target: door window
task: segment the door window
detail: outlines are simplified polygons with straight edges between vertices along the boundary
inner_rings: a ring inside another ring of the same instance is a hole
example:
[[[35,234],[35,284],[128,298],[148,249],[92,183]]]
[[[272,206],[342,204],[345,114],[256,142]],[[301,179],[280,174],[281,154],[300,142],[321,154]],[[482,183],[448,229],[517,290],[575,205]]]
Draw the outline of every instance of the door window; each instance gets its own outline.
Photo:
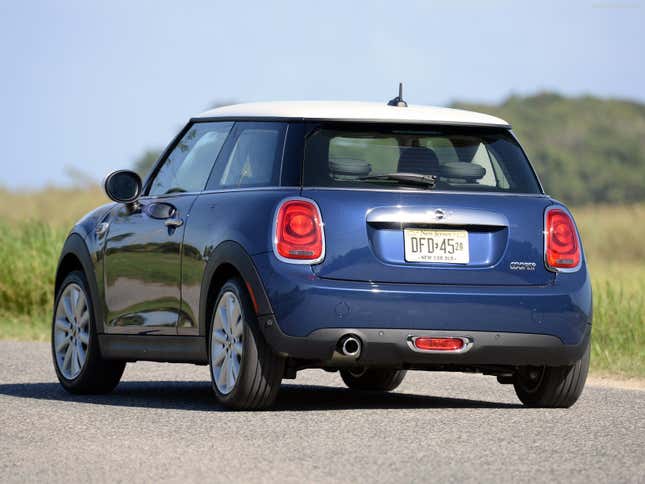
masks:
[[[208,188],[211,189],[271,186],[278,185],[284,139],[285,125],[281,123],[241,122],[236,124],[234,140],[227,154],[218,162]]]
[[[220,151],[233,125],[233,122],[213,122],[209,123],[197,123],[193,124],[169,154],[156,174],[150,186],[149,195],[156,196],[174,193],[191,192],[197,192],[203,190],[209,175]]]

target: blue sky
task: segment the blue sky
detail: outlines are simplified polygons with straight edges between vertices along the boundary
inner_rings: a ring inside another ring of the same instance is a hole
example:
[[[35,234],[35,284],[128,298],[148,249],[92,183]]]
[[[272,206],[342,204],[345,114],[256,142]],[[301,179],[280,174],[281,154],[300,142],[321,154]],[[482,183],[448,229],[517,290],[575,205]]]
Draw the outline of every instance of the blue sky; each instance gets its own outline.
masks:
[[[302,1],[267,2],[219,1],[25,1],[0,3],[0,108],[0,139],[5,147],[0,165],[0,186],[19,188],[69,183],[66,167],[74,167],[99,180],[110,169],[128,167],[145,148],[164,146],[192,114],[198,113],[217,100],[331,99],[385,101],[394,95],[397,82],[403,79],[408,102],[443,105],[457,99],[498,102],[511,93],[528,94],[547,89],[573,95],[587,94],[645,100],[645,0],[627,1],[524,2],[500,0],[469,0],[404,2]]]

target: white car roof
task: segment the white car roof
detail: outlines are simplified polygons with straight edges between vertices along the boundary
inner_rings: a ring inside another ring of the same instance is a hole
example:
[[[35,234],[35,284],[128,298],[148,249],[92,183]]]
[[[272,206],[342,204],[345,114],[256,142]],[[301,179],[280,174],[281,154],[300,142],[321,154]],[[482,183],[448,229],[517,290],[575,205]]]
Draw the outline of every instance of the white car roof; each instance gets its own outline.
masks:
[[[193,119],[222,118],[255,118],[317,120],[328,120],[366,122],[434,124],[510,127],[509,123],[502,119],[485,114],[463,110],[439,107],[412,105],[405,107],[390,106],[385,103],[361,102],[302,101],[286,101],[282,102],[264,102],[229,105],[210,110],[198,115]]]

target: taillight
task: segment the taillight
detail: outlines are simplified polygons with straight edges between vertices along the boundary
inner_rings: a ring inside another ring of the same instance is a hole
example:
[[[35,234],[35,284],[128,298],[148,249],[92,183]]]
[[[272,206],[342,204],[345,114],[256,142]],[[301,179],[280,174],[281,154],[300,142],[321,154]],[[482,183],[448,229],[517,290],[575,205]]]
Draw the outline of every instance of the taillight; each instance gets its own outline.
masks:
[[[545,219],[545,262],[547,269],[554,271],[571,271],[575,270],[579,267],[581,259],[581,251],[580,244],[575,225],[570,215],[562,209],[554,208],[547,211]]]
[[[310,264],[320,262],[324,257],[324,239],[322,218],[319,209],[313,201],[305,199],[286,199],[278,208],[275,224],[274,245],[276,256],[285,262]]]

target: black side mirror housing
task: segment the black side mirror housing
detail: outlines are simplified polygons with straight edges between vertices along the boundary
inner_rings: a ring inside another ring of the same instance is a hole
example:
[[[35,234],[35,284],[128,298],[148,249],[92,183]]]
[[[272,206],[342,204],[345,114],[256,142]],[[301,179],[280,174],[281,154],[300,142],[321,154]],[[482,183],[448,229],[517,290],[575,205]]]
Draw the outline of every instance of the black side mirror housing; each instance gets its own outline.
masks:
[[[116,202],[130,204],[135,203],[141,194],[142,188],[142,181],[138,174],[130,170],[118,170],[110,173],[106,176],[104,183],[104,189],[108,197]]]

